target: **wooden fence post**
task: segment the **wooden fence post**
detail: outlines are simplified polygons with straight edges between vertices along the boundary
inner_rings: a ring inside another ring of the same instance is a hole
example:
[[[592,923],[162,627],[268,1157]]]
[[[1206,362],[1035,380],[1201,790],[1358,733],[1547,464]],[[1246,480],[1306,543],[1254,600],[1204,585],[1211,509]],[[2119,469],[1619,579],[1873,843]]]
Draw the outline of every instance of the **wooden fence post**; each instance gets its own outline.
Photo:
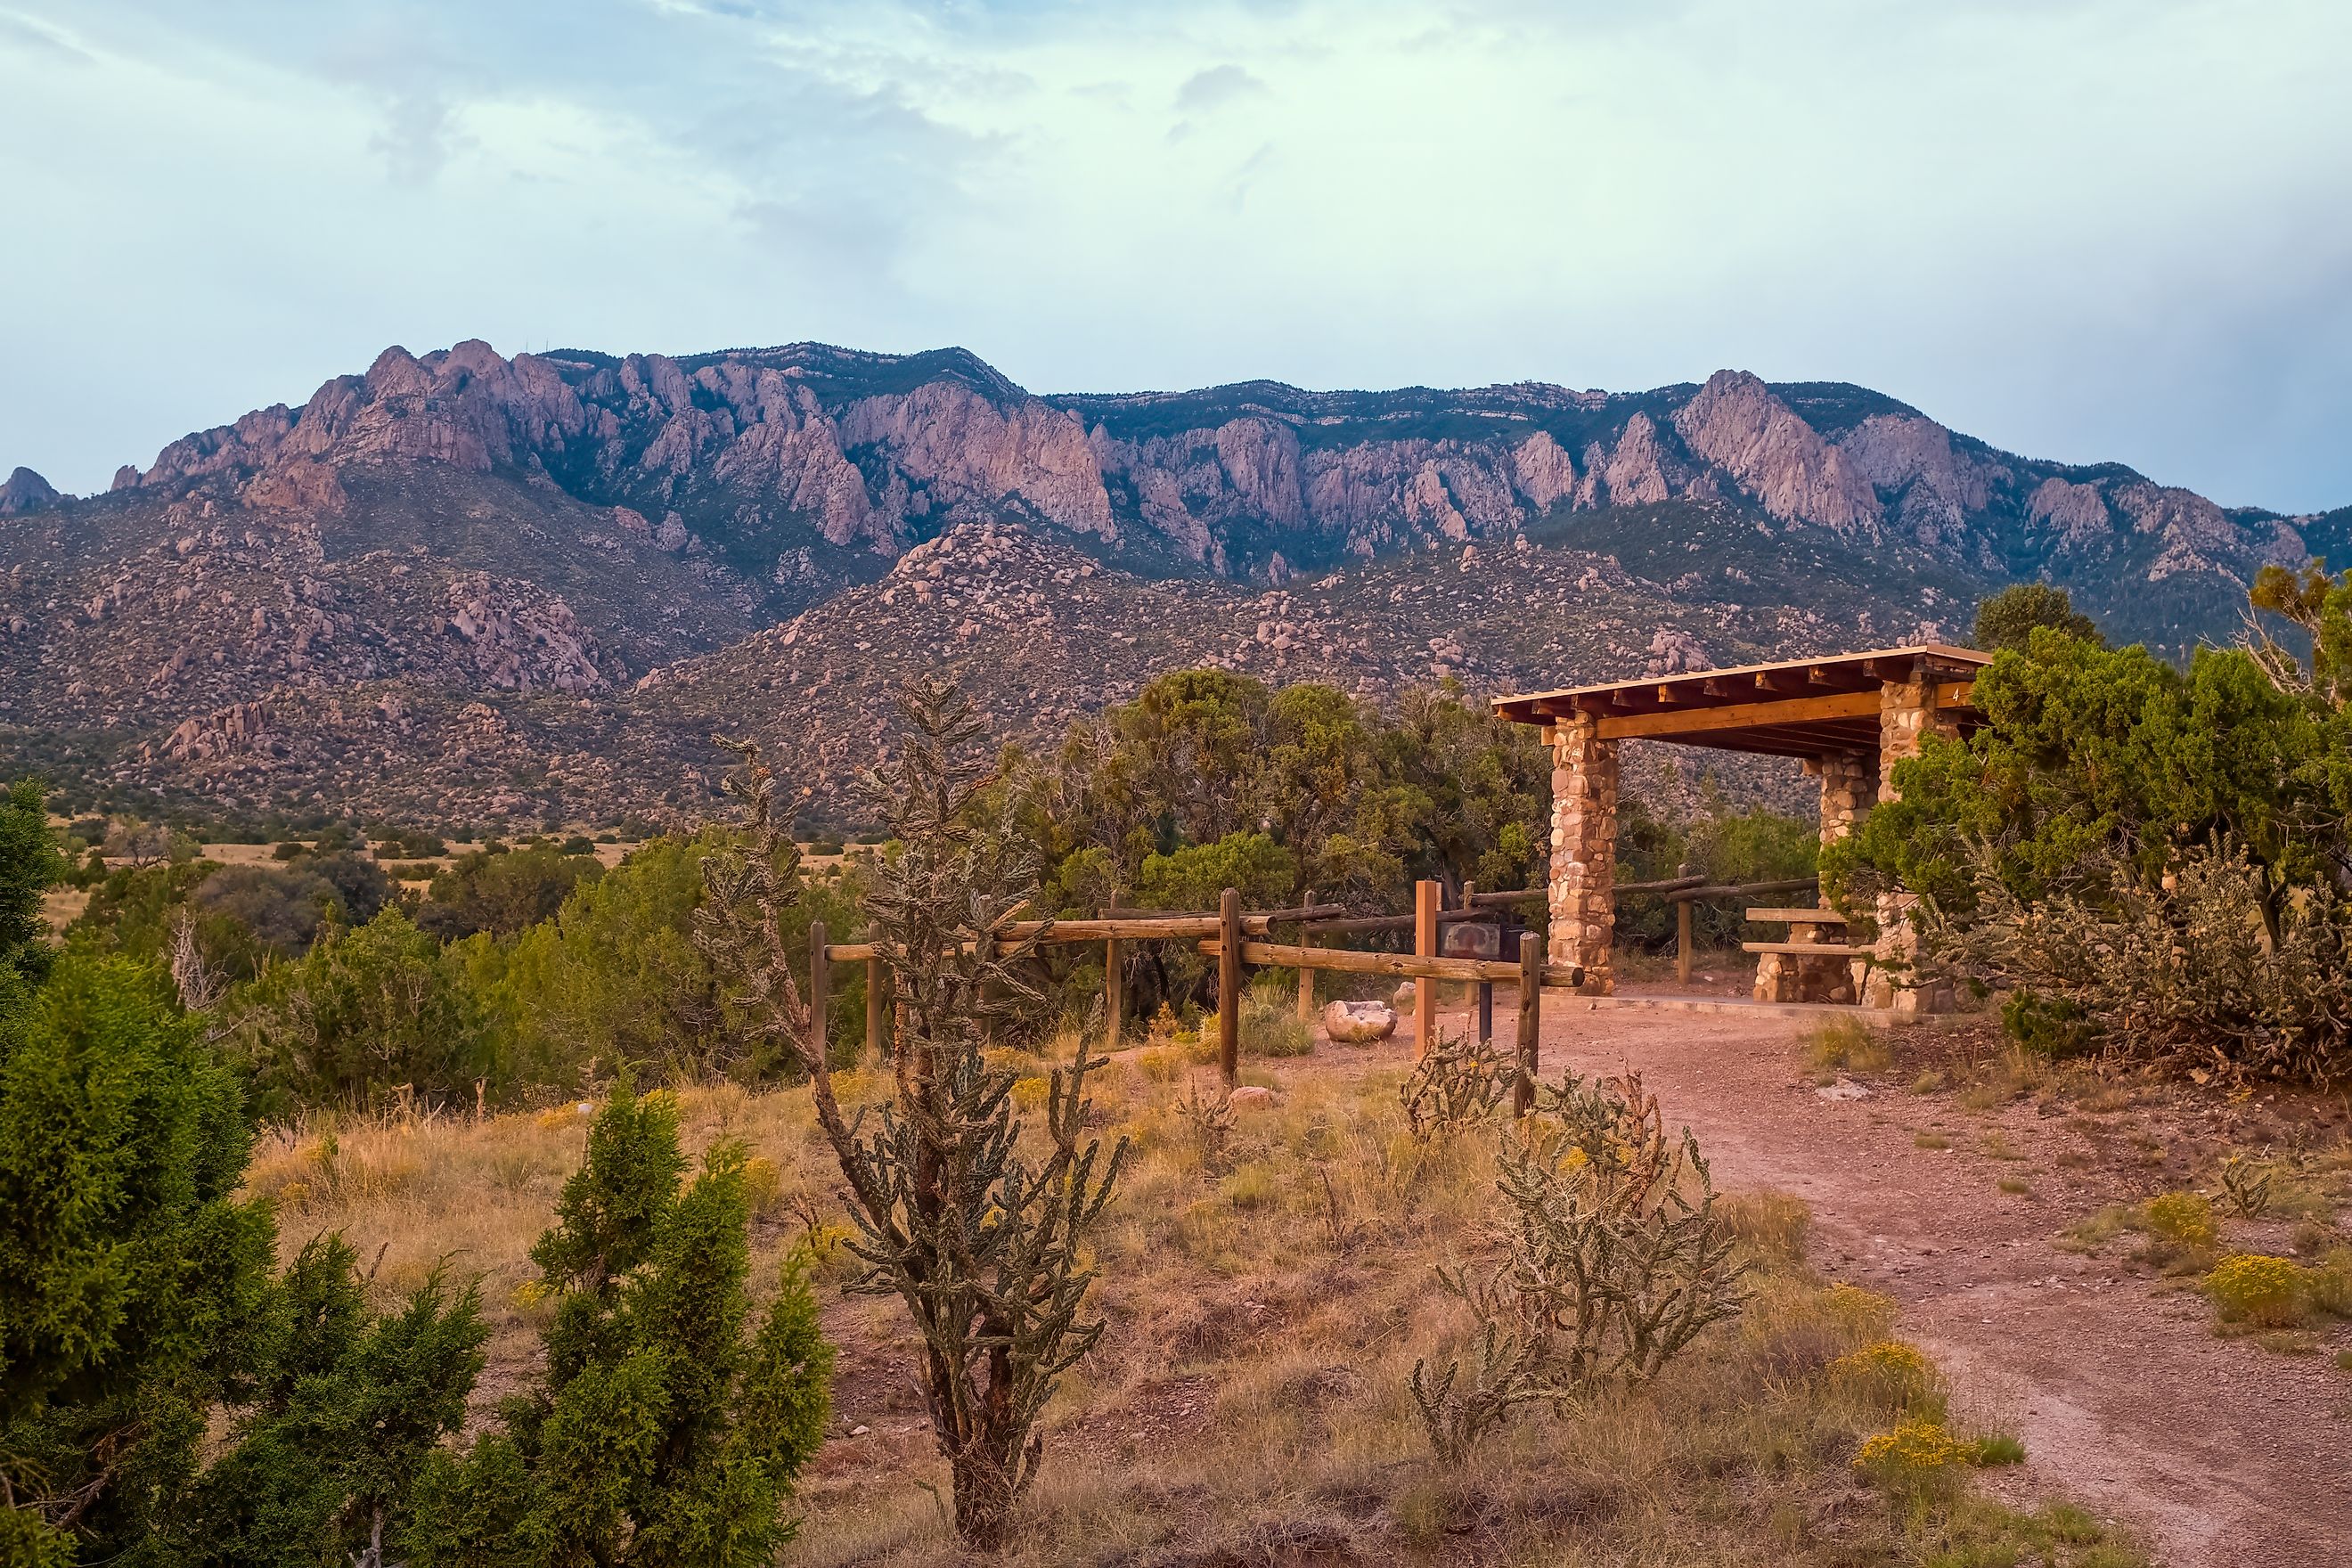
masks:
[[[870,1061],[877,1065],[888,1059],[885,1046],[887,968],[882,959],[877,955],[867,958],[866,965],[866,1050]]]
[[[1676,967],[1679,984],[1687,986],[1691,979],[1693,968],[1694,921],[1694,900],[1678,899],[1675,902],[1676,915],[1677,954]]]
[[[1303,1023],[1312,1024],[1316,1009],[1316,987],[1315,970],[1303,964],[1298,970],[1298,986],[1297,1005],[1297,1018]],[[1302,936],[1302,945],[1307,945]]]
[[[1218,989],[1219,1061],[1224,1085],[1229,1091],[1238,1084],[1238,1047],[1243,931],[1240,915],[1240,896],[1236,889],[1227,888],[1221,894],[1219,910],[1220,925]]]
[[[809,929],[811,975],[809,1000],[814,1047],[822,1058],[829,1052],[830,958],[827,952],[828,935],[824,921],[813,921]]]
[[[1520,934],[1517,1054],[1518,1069],[1513,1090],[1514,1115],[1524,1116],[1533,1109],[1538,1064],[1543,949],[1541,939],[1531,931]]]
[[[1113,938],[1106,940],[1105,1028],[1105,1050],[1113,1052],[1119,1048],[1123,1013],[1123,957],[1119,939]]]
[[[1438,914],[1442,890],[1440,883],[1424,879],[1415,883],[1414,952],[1417,956],[1436,956]],[[1415,1059],[1425,1057],[1434,1046],[1436,1006],[1435,982],[1423,976],[1415,980]]]

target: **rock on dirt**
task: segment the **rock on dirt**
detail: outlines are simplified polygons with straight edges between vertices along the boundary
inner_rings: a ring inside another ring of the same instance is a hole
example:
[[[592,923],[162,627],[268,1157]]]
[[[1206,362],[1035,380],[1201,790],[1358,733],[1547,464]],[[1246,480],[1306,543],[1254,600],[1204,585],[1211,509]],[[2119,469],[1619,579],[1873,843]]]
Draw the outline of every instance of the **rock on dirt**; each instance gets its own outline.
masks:
[[[1367,1044],[1390,1037],[1395,1031],[1398,1020],[1396,1011],[1379,1002],[1357,1003],[1335,1000],[1325,1007],[1322,1021],[1327,1034],[1335,1043]]]

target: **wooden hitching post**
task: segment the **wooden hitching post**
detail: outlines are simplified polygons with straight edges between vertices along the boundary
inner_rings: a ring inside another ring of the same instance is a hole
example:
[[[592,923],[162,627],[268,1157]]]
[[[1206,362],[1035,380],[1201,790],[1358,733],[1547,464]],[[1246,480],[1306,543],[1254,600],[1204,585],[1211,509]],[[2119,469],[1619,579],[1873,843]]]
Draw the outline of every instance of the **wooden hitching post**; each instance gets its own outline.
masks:
[[[879,955],[867,958],[866,968],[866,1051],[870,1061],[877,1065],[887,1059],[885,1042],[886,996],[887,970]]]
[[[1219,1060],[1223,1081],[1228,1091],[1238,1085],[1238,1045],[1243,933],[1240,914],[1240,899],[1237,889],[1229,887],[1221,893],[1219,910],[1220,919],[1218,996]]]
[[[824,921],[812,921],[809,931],[811,977],[809,1001],[814,1046],[822,1056],[829,1047],[830,957],[827,952],[828,935]]]
[[[1120,942],[1116,937],[1106,940],[1105,1023],[1105,1050],[1115,1051],[1119,1048],[1123,1011],[1123,958]]]
[[[1694,900],[1677,898],[1676,901],[1677,967],[1678,983],[1685,986],[1690,983],[1693,969]]]
[[[1536,1079],[1538,1068],[1543,944],[1537,933],[1528,931],[1520,934],[1517,1051],[1518,1069],[1513,1090],[1514,1114],[1523,1116],[1533,1109]]]
[[[1438,914],[1442,890],[1440,883],[1424,879],[1415,883],[1414,950],[1416,956],[1430,957],[1436,955]],[[1415,979],[1415,1059],[1425,1057],[1434,1045],[1436,1008],[1435,981],[1424,976]]]

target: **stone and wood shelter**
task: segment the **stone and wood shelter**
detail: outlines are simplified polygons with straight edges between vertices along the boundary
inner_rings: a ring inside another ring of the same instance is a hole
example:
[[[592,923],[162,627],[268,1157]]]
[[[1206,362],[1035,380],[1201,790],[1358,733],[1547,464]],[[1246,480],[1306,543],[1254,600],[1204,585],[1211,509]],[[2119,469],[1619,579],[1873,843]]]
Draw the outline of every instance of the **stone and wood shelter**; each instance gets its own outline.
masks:
[[[1542,726],[1552,754],[1552,826],[1549,895],[1550,961],[1584,966],[1588,991],[1611,991],[1619,742],[1636,739],[1799,758],[1820,783],[1820,831],[1824,844],[1847,835],[1877,800],[1892,797],[1891,770],[1929,733],[1963,734],[1981,719],[1972,702],[1974,677],[1990,656],[1953,645],[1923,644],[1507,696],[1495,700],[1495,710],[1505,719]],[[1756,995],[1763,1001],[1857,1001],[1900,1010],[1927,1010],[1935,999],[1892,983],[1886,969],[1869,961],[1894,956],[1905,930],[1894,909],[1882,910],[1880,946],[1869,950],[1843,943],[1843,918],[1823,905],[1811,922],[1806,910],[1755,910],[1752,918],[1784,921],[1791,928],[1786,942],[1749,942],[1759,957]]]

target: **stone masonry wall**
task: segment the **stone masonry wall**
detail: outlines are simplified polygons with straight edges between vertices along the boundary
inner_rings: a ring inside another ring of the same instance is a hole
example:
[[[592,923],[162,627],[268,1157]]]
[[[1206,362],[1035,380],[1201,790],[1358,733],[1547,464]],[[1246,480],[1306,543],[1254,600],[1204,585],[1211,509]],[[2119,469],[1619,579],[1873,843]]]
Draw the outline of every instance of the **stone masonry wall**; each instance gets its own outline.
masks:
[[[1916,900],[1910,895],[1890,894],[1877,900],[1878,953],[1864,987],[1864,1005],[1912,1013],[1947,1012],[1953,1002],[1947,987],[1914,983],[1909,968],[1916,943],[1909,912]],[[1878,799],[1884,801],[1900,798],[1892,780],[1894,767],[1901,759],[1918,754],[1925,734],[1957,734],[1956,721],[1934,707],[1935,679],[1916,670],[1907,680],[1883,682]]]
[[[1586,992],[1602,995],[1612,990],[1613,889],[1618,772],[1617,743],[1596,735],[1597,721],[1582,715],[1558,723],[1552,730],[1552,836],[1549,883],[1549,961],[1582,964],[1586,971]]]
[[[1817,764],[1821,783],[1820,802],[1820,840],[1824,846],[1851,835],[1879,795],[1879,771],[1870,754],[1860,752],[1837,752],[1822,755]]]

